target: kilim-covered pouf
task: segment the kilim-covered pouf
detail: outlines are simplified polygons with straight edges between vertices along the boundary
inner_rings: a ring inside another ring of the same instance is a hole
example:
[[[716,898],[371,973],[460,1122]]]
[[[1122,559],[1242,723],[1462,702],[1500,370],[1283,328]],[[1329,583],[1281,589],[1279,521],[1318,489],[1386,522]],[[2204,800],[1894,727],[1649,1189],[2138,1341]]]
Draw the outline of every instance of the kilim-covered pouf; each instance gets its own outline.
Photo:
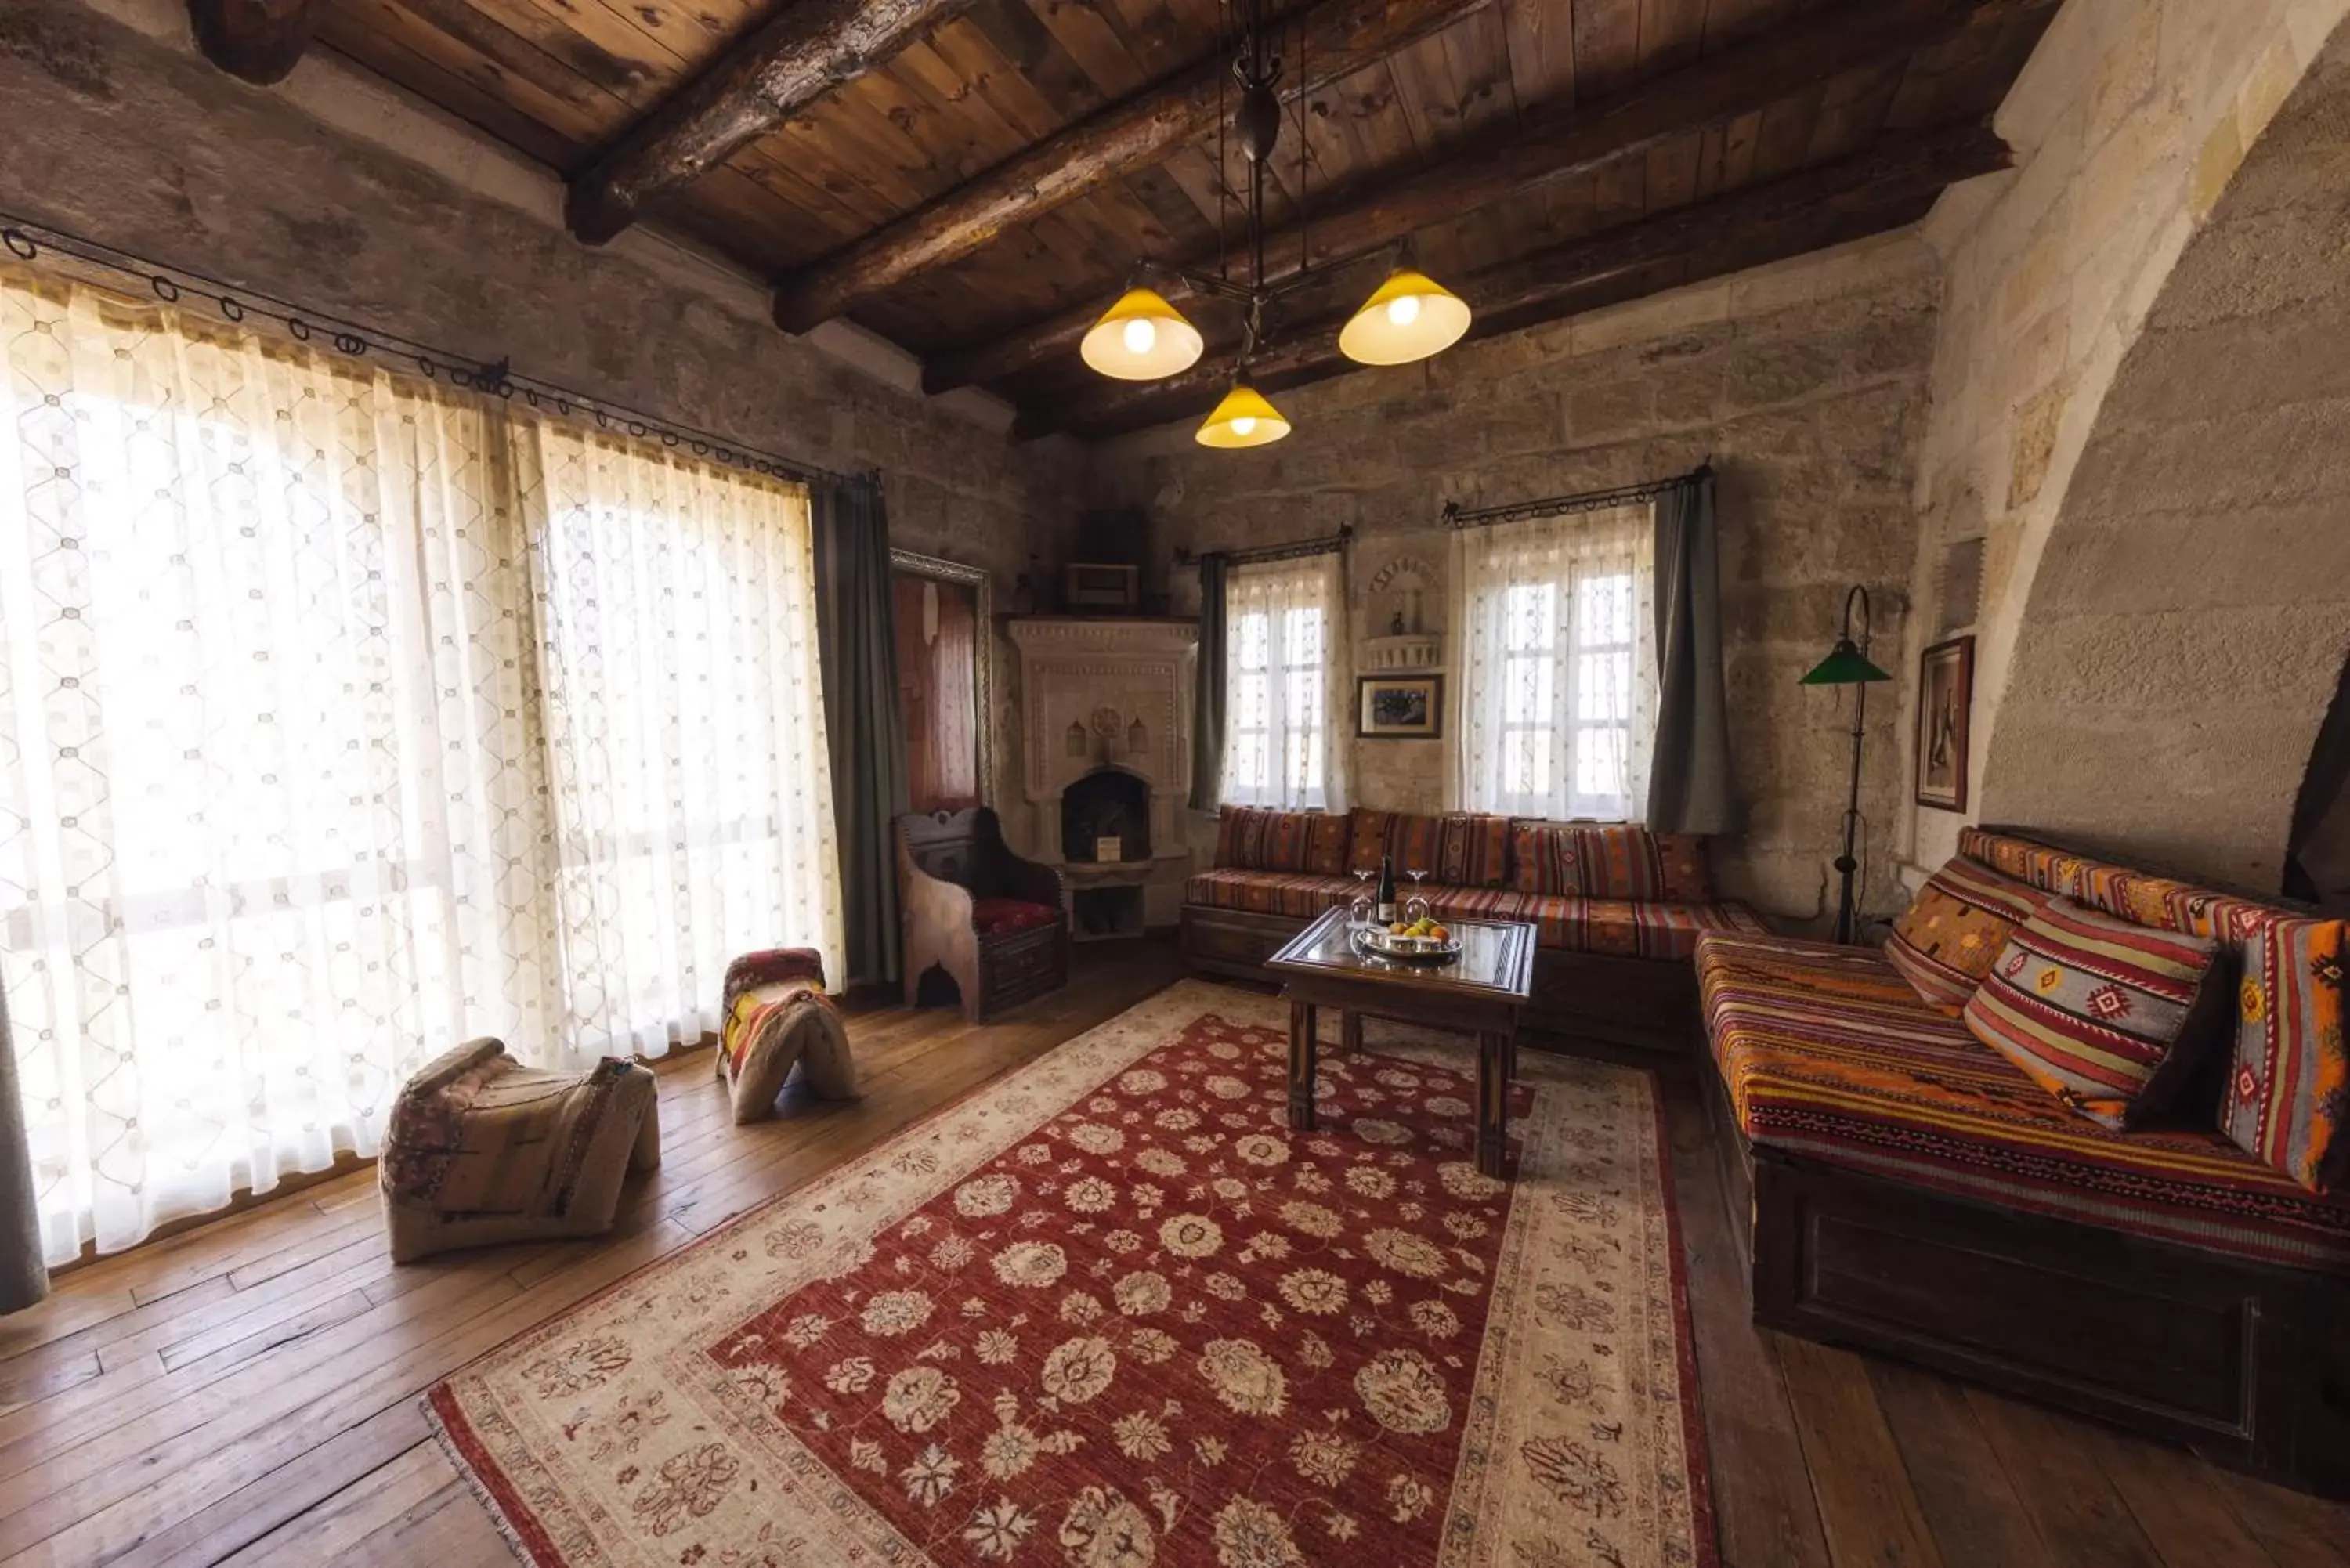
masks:
[[[807,1087],[819,1098],[855,1098],[858,1089],[849,1044],[837,1003],[823,989],[821,958],[813,949],[781,949],[744,955],[730,964],[724,985],[717,1071],[728,1085],[735,1126],[744,1125],[772,1116],[780,1092],[795,1064],[805,1061]]]
[[[379,1166],[379,1182],[394,1262],[406,1262],[453,1248],[595,1235],[610,1228],[625,1175],[655,1169],[660,1160],[655,1075],[640,1064],[608,1058],[584,1075],[528,1068],[510,1058],[501,1042],[484,1038],[452,1050],[406,1085],[395,1104]]]

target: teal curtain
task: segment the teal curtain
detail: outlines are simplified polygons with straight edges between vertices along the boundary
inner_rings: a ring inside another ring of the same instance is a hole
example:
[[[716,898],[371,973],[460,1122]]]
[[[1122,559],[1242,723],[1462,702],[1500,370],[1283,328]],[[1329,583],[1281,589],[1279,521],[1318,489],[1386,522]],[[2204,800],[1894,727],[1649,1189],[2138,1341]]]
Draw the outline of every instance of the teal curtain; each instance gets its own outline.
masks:
[[[1657,496],[1654,505],[1655,616],[1659,681],[1658,720],[1646,822],[1655,831],[1717,835],[1733,827],[1720,613],[1714,477],[1709,466]]]
[[[48,1291],[27,1136],[18,1085],[17,1067],[8,1022],[5,988],[0,988],[0,1314],[17,1312],[40,1302]]]
[[[893,836],[895,819],[909,809],[908,774],[893,620],[889,544],[882,490],[876,475],[842,480],[816,487],[812,496],[819,650],[843,894],[847,975],[834,978],[836,990],[853,985],[897,986],[900,973],[900,929]]]
[[[1202,596],[1197,659],[1191,807],[1201,811],[1216,811],[1220,806],[1225,732],[1226,649],[1226,559],[1212,554],[1201,557],[1199,564]]]

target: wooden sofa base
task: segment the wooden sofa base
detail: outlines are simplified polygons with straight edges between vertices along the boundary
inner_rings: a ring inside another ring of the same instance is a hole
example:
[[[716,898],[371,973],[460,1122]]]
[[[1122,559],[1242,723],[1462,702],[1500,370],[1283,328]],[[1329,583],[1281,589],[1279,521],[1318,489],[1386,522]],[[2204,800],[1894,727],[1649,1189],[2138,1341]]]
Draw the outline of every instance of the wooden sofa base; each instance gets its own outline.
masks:
[[[2350,1280],[2257,1263],[2064,1220],[2017,1213],[1749,1146],[1731,1118],[1717,1075],[1709,1074],[1734,1218],[1749,1215],[1753,1321],[1799,1336],[1888,1355],[2185,1446],[2214,1462],[2323,1497],[2350,1498]]]
[[[1700,1036],[1693,967],[1688,963],[1541,949],[1536,953],[1533,1000],[1523,1015],[1527,1029],[1684,1057]],[[1180,943],[1188,962],[1200,971],[1272,983],[1278,980],[1262,968],[1264,961],[1309,922],[1299,919],[1187,904],[1181,909]]]

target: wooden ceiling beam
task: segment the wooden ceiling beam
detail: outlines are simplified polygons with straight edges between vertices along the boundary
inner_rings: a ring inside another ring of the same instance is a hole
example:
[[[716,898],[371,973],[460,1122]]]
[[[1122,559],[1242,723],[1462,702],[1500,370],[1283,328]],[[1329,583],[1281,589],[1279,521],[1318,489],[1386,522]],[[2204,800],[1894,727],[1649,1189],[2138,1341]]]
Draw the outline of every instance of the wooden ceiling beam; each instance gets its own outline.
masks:
[[[321,0],[187,0],[192,28],[202,54],[218,68],[257,85],[271,85],[286,78],[305,52],[315,32]]]
[[[1230,81],[1230,57],[1221,52],[1055,134],[778,284],[775,307],[776,323],[791,332],[805,332],[913,275],[972,254],[994,241],[1008,227],[1035,219],[1119,177],[1159,163],[1185,144],[1211,132],[1236,93]],[[1307,78],[1285,78],[1280,91],[1284,102],[1337,81],[1438,31],[1494,0],[1322,0],[1293,25],[1304,27]]]
[[[2054,6],[2052,0],[1857,0],[1586,105],[1552,107],[1529,124],[1500,124],[1443,161],[1399,179],[1381,176],[1311,215],[1305,237],[1313,267],[1327,266],[1376,252],[1410,234],[1555,182],[1593,173],[1639,157],[1675,138],[1751,113],[1853,69],[1902,59],[1970,26],[1999,21],[2014,13]],[[961,386],[1002,380],[1074,350],[1107,301],[1095,299],[992,341],[935,357],[924,370],[924,390],[935,394]],[[1295,272],[1303,244],[1292,226],[1267,239],[1270,279]],[[1194,268],[1213,265],[1213,249],[1181,259]]]
[[[792,114],[828,90],[863,76],[927,30],[961,15],[974,0],[791,0],[776,15],[717,57],[698,77],[653,109],[570,182],[566,206],[567,223],[574,236],[594,244],[610,240],[665,198],[757,139],[782,126]]]
[[[1968,124],[1885,142],[1865,154],[1629,224],[1482,270],[1458,289],[1478,313],[1468,340],[1501,334],[1582,311],[1789,258],[1915,222],[1949,184],[2012,166],[2010,149],[1987,125]],[[1022,440],[1066,431],[1092,440],[1196,414],[1211,407],[1233,379],[1229,345],[1190,370],[1158,382],[1123,385],[1093,379],[1051,407],[1024,410],[1014,429]],[[1361,368],[1341,356],[1335,342],[1343,314],[1287,328],[1252,365],[1252,383],[1271,393]]]

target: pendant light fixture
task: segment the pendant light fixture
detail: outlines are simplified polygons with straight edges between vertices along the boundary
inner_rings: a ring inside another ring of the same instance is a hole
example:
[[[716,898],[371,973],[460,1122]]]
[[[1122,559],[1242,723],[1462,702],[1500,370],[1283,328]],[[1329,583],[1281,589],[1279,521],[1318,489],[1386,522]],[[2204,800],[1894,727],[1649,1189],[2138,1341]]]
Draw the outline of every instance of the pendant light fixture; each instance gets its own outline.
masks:
[[[1265,24],[1266,0],[1226,0],[1242,28],[1231,70],[1241,89],[1230,123],[1247,169],[1245,208],[1247,282],[1235,281],[1225,265],[1211,275],[1145,260],[1136,270],[1176,281],[1204,298],[1231,301],[1243,311],[1243,336],[1229,392],[1194,434],[1199,444],[1226,449],[1263,446],[1290,434],[1291,424],[1251,382],[1250,365],[1268,339],[1268,317],[1282,296],[1328,275],[1307,264],[1302,224],[1299,265],[1278,284],[1266,281],[1264,207],[1265,171],[1280,134],[1283,112],[1276,85],[1284,68]],[[1338,348],[1347,358],[1368,366],[1399,365],[1428,358],[1459,341],[1471,323],[1468,304],[1415,266],[1408,241],[1399,246],[1394,270],[1339,332]],[[1178,374],[1200,361],[1205,346],[1201,334],[1160,292],[1136,280],[1086,334],[1079,350],[1087,366],[1113,379],[1146,381]],[[1296,187],[1300,210],[1305,202],[1308,163],[1301,138]],[[1310,80],[1304,67],[1304,32],[1297,38],[1301,93]],[[1219,171],[1226,164],[1220,139]]]
[[[1452,345],[1467,332],[1472,316],[1465,302],[1407,262],[1399,265],[1342,329],[1337,341],[1342,353],[1358,363],[1376,366],[1399,365],[1430,358]]]
[[[1271,444],[1290,433],[1290,423],[1267,400],[1243,380],[1235,384],[1195,433],[1195,441],[1206,447],[1237,449]]]
[[[1200,331],[1158,292],[1145,286],[1129,288],[1085,336],[1079,351],[1087,365],[1106,376],[1127,380],[1153,380],[1187,369],[1201,358],[1205,344]]]

